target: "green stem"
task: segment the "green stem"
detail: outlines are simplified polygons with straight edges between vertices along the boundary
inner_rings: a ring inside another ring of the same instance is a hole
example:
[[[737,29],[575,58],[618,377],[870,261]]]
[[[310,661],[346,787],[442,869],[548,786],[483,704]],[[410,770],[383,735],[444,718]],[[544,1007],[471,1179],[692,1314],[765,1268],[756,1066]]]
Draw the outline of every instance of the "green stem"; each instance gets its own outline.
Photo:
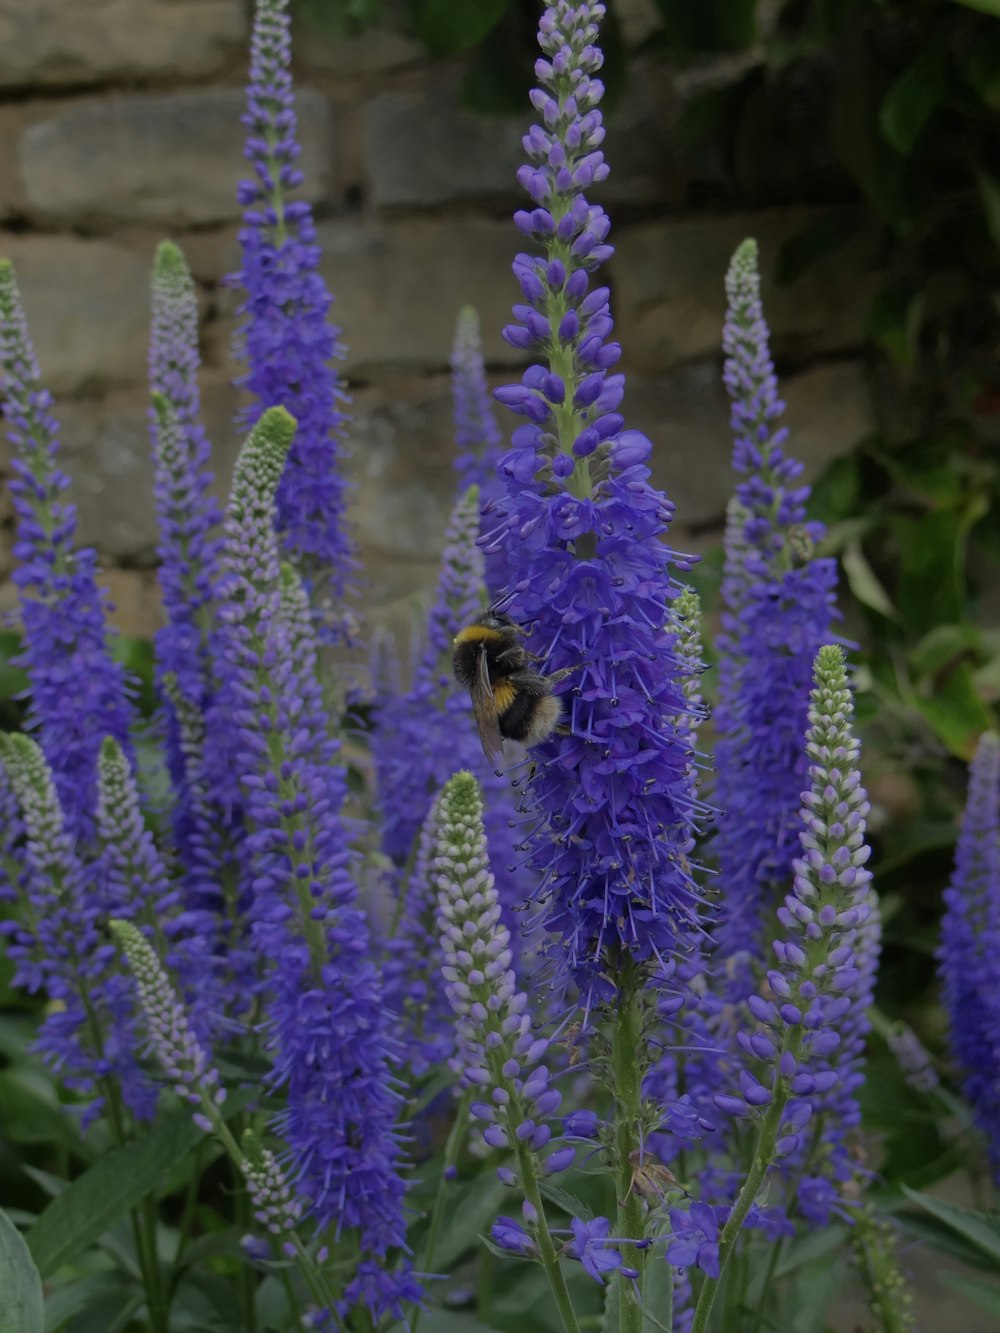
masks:
[[[439,1179],[420,1268],[423,1273],[432,1273],[436,1247],[450,1185],[448,1172],[456,1163],[466,1132],[472,1094],[471,1090],[465,1093],[459,1103],[458,1109],[446,1143],[443,1166]],[[410,1322],[410,1333],[416,1333],[422,1308],[418,1305],[414,1307]]]
[[[618,1015],[612,1035],[612,1068],[616,1101],[615,1144],[618,1203],[617,1223],[618,1237],[642,1242],[645,1236],[645,1219],[643,1203],[634,1186],[636,1156],[642,1149],[640,1131],[641,1101],[641,1072],[636,1053],[641,1049],[641,1012],[638,988],[627,979],[621,985]],[[642,1333],[642,1307],[630,1284],[623,1281],[618,1284],[620,1333]],[[628,1263],[640,1271],[636,1283],[641,1298],[646,1250],[637,1248],[628,1254]]]
[[[526,1144],[515,1140],[512,1133],[511,1140],[515,1142],[521,1183],[526,1198],[533,1207],[537,1215],[535,1230],[541,1262],[558,1309],[565,1333],[580,1333],[577,1319],[548,1226],[532,1153]]]
[[[243,1327],[247,1333],[254,1333],[257,1327],[256,1314],[256,1283],[253,1266],[243,1262],[240,1266],[240,1286],[243,1309]],[[252,1210],[239,1165],[235,1161],[230,1161],[235,1199],[234,1209],[236,1221],[241,1235],[245,1235],[252,1229]]]
[[[739,1195],[721,1234],[719,1248],[719,1278],[705,1278],[698,1298],[690,1333],[706,1333],[710,1313],[744,1222],[759,1193],[774,1155],[778,1134],[788,1095],[784,1081],[780,1079],[772,1102],[762,1123],[751,1166]]]

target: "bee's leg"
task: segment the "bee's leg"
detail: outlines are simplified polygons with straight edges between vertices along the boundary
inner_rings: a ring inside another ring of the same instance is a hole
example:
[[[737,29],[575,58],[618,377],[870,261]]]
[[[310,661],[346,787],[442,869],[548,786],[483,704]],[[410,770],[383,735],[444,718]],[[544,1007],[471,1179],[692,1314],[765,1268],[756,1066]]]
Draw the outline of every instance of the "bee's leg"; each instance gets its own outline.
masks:
[[[567,678],[582,667],[585,663],[581,662],[570,667],[564,668],[549,674],[545,677],[549,684],[556,684]]]
[[[561,736],[571,736],[574,734],[571,728],[565,724],[559,723],[554,729],[554,734]]]

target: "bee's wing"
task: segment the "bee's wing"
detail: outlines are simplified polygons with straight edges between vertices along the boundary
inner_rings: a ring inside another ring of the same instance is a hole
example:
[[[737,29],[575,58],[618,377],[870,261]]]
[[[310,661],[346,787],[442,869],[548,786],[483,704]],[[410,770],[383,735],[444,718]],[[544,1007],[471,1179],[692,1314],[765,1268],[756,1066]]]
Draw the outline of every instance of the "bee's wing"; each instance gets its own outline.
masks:
[[[490,680],[486,651],[484,646],[479,653],[476,677],[473,683],[471,691],[474,716],[485,756],[494,763],[502,755],[503,745],[494,696]]]

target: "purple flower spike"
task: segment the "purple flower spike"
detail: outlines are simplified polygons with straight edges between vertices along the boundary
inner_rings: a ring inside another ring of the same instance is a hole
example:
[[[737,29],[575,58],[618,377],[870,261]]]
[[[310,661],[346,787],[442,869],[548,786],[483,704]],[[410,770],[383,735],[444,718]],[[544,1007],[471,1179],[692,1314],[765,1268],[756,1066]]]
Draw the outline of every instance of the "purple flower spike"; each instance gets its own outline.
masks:
[[[296,1198],[283,1169],[272,1151],[258,1141],[251,1130],[247,1129],[244,1134],[242,1145],[244,1155],[241,1165],[254,1211],[255,1220],[271,1236],[277,1238],[287,1237],[293,1232],[300,1219],[302,1211],[301,1201]]]
[[[989,1143],[995,1178],[1000,1182],[1000,735],[986,732],[981,738],[970,768],[967,804],[957,845],[954,871],[946,893],[938,962],[953,1051],[962,1073],[965,1094],[971,1104],[976,1121]]]
[[[798,484],[803,467],[785,452],[787,430],[777,424],[783,412],[762,309],[756,243],[748,239],[736,250],[727,277],[728,312],[722,338],[726,357],[724,380],[732,402],[733,465],[741,477],[727,527],[719,702],[715,716],[718,731],[716,804],[725,811],[716,842],[722,884],[721,959],[738,956],[742,965],[731,968],[733,1000],[743,999],[753,984],[751,962],[763,961],[763,928],[789,875],[797,844],[796,815],[805,775],[804,737],[814,657],[829,638],[836,578],[836,562],[811,555],[823,529],[805,519],[809,487]]]
[[[195,1121],[211,1129],[213,1112],[225,1101],[225,1090],[221,1085],[219,1075],[192,1031],[183,1008],[164,970],[148,942],[130,921],[112,920],[109,927],[135,978],[152,1051],[178,1095],[200,1111]]]
[[[108,654],[104,598],[96,584],[96,556],[92,549],[75,547],[76,509],[63,498],[70,481],[58,465],[57,423],[51,413],[52,398],[40,383],[40,372],[30,341],[12,264],[0,259],[0,400],[14,454],[10,487],[17,523],[13,555],[18,563],[13,577],[19,591],[25,646],[18,663],[26,669],[31,683],[29,722],[38,734],[51,769],[70,835],[86,839],[92,834],[96,791],[96,760],[104,736],[111,735],[131,754],[129,734],[130,707],[122,669]]]
[[[20,919],[0,922],[8,956],[14,966],[14,984],[32,994],[43,993],[51,1003],[39,1031],[35,1047],[67,1088],[90,1099],[82,1109],[85,1125],[102,1111],[105,1081],[116,1081],[132,1110],[143,1117],[152,1113],[154,1096],[138,1065],[133,1038],[131,986],[114,966],[114,952],[101,936],[102,904],[78,856],[63,814],[50,769],[40,748],[26,736],[0,736],[0,757],[19,809],[26,842],[22,851],[24,870],[19,883]]]
[[[799,1183],[799,1204],[809,1221],[824,1225],[837,1201],[838,1187],[855,1173],[847,1136],[860,1120],[857,1091],[863,1077],[863,1055],[879,948],[879,912],[867,865],[870,849],[865,839],[868,804],[858,765],[860,747],[851,730],[853,707],[842,649],[828,644],[817,655],[806,737],[810,787],[802,796],[799,857],[793,863],[793,889],[778,912],[779,936],[773,947],[777,965],[766,974],[771,999],[750,1006],[778,1059],[756,1060],[754,1029],[738,1033],[741,1047],[749,1059],[740,1079],[742,1095],[750,1108],[771,1103],[780,1115],[776,1148],[785,1172]],[[812,1118],[822,1118],[823,1158],[812,1162],[808,1151],[814,1135],[801,1132]]]
[[[245,210],[241,233],[242,269],[230,280],[245,291],[236,351],[248,368],[240,383],[256,400],[246,415],[246,424],[253,424],[267,408],[280,405],[292,412],[299,425],[277,498],[277,525],[284,538],[284,547],[305,578],[337,603],[349,586],[356,564],[344,521],[346,485],[343,475],[344,393],[333,363],[342,356],[338,330],[327,321],[332,300],[319,269],[320,257],[310,205],[288,198],[303,179],[296,165],[299,155],[290,64],[291,48],[287,0],[258,0],[253,27],[248,109],[242,120],[248,132],[245,154],[253,169],[253,178],[239,185],[239,199]],[[347,619],[341,619],[339,634],[347,634]]]
[[[460,476],[460,490],[465,491],[471,486],[476,485],[484,503],[491,498],[498,485],[496,471],[502,438],[494,416],[486,380],[481,348],[479,318],[474,306],[465,306],[459,313],[456,323],[454,343],[451,361],[456,453],[455,466]]]
[[[569,673],[559,690],[568,735],[539,745],[532,793],[542,819],[529,839],[529,861],[537,873],[545,926],[557,937],[551,953],[561,981],[577,980],[585,1006],[610,995],[626,961],[659,968],[696,912],[698,897],[689,862],[696,813],[688,781],[687,728],[675,722],[690,711],[679,682],[671,603],[679,589],[670,570],[690,565],[663,545],[673,506],[648,481],[648,443],[638,432],[623,430],[624,376],[610,373],[622,350],[613,340],[608,287],[592,285],[592,276],[610,254],[608,217],[582,193],[605,179],[598,28],[604,5],[561,1],[546,9],[539,26],[538,87],[530,98],[541,119],[524,139],[532,164],[519,174],[536,207],[514,216],[532,252],[519,254],[513,267],[524,297],[505,336],[536,357],[519,384],[498,390],[495,397],[524,419],[499,467],[506,492],[484,513],[484,551],[507,562],[500,607],[530,631],[528,645],[551,670]]]
[[[302,611],[297,580],[282,579],[274,520],[275,497],[294,429],[294,420],[280,407],[263,414],[240,453],[226,522],[224,623],[226,632],[227,702],[239,737],[237,759],[251,832],[247,843],[253,887],[252,940],[264,970],[268,1034],[274,1053],[273,1082],[287,1089],[287,1104],[275,1126],[288,1145],[294,1184],[318,1225],[358,1229],[362,1251],[379,1259],[404,1242],[403,1185],[396,1168],[400,1155],[397,1094],[392,1077],[397,1051],[370,951],[367,928],[349,872],[349,841],[340,813],[347,785],[319,684],[316,636]]]
[[[211,449],[200,420],[197,296],[182,252],[172,242],[163,242],[156,251],[152,288],[152,328],[149,361],[149,378],[153,399],[151,430],[157,516],[160,529],[159,578],[167,624],[155,636],[159,674],[173,674],[185,699],[203,708],[209,696],[208,631],[218,576],[221,512],[212,494]]]

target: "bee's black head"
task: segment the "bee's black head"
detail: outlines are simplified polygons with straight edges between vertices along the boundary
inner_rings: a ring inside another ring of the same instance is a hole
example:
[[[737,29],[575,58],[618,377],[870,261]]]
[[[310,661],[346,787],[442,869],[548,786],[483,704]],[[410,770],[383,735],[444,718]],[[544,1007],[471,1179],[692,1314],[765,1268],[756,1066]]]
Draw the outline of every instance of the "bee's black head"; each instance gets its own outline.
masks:
[[[516,629],[516,623],[507,615],[491,608],[479,618],[479,623],[490,629],[500,631]]]

